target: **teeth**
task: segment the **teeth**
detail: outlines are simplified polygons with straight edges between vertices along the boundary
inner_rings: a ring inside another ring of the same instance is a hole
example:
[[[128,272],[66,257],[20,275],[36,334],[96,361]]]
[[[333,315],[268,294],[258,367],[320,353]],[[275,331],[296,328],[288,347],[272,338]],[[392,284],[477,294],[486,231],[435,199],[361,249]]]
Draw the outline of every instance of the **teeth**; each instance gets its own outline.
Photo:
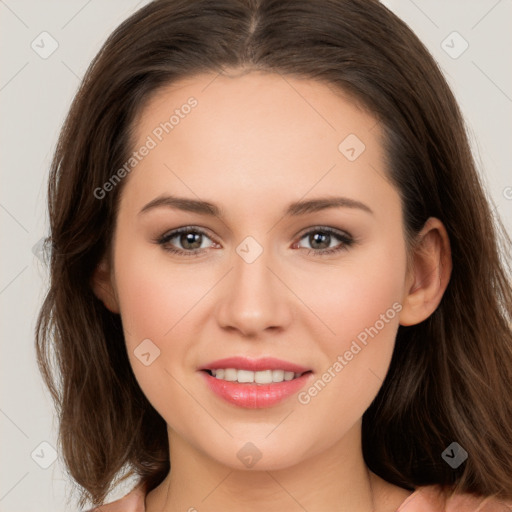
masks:
[[[301,374],[282,370],[269,370],[257,371],[239,370],[232,368],[211,370],[212,375],[218,379],[234,382],[245,383],[268,384],[288,381],[301,376]]]

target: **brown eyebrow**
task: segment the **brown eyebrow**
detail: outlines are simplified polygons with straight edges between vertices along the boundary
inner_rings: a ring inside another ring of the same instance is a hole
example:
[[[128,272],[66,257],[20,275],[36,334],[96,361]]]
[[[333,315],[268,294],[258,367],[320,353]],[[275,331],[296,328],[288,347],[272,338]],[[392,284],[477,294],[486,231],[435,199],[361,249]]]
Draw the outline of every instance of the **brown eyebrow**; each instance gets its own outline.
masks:
[[[159,207],[175,208],[184,211],[205,215],[215,216],[223,220],[224,214],[220,207],[210,202],[201,200],[166,195],[157,197],[145,205],[138,214],[140,214]],[[291,203],[284,212],[284,216],[297,216],[316,212],[330,208],[342,207],[360,209],[372,215],[375,213],[365,204],[356,200],[344,197],[325,197],[304,201],[299,201]]]

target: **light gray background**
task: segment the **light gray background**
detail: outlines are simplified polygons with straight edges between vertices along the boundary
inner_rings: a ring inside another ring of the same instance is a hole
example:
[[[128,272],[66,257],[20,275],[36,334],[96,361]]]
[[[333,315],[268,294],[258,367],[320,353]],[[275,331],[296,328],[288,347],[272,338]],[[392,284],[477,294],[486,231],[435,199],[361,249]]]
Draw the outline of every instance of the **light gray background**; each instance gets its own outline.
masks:
[[[146,2],[133,0],[0,0],[0,131],[1,157],[0,220],[2,251],[0,272],[1,356],[0,439],[0,512],[56,512],[77,509],[66,502],[70,498],[71,486],[59,458],[45,470],[39,465],[52,462],[51,449],[44,442],[56,447],[56,424],[51,400],[43,385],[36,366],[33,335],[36,315],[46,288],[47,274],[44,266],[34,253],[34,247],[47,232],[46,189],[47,172],[62,122],[87,66],[106,38],[118,24]],[[512,70],[510,65],[512,0],[385,0],[385,4],[407,23],[427,46],[440,65],[459,102],[467,121],[475,156],[496,211],[502,218],[508,230],[512,233],[512,115]],[[45,30],[58,42],[58,48],[47,58],[42,58],[30,47],[33,41],[46,51],[50,48],[50,40],[40,35]],[[448,36],[456,30],[469,45],[466,51],[456,58],[465,42],[457,36]],[[125,492],[126,486],[110,496],[114,500]]]

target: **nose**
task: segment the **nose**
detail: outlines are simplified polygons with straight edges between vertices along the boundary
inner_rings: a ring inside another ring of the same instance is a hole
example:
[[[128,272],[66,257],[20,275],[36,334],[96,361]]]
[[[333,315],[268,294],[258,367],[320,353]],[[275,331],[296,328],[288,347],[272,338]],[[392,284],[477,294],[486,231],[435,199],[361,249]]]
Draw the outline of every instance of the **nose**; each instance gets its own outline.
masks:
[[[237,331],[245,337],[258,337],[269,331],[281,331],[287,328],[291,322],[293,317],[291,299],[293,295],[282,281],[286,282],[276,269],[275,261],[266,250],[254,261],[249,263],[235,253],[233,260],[233,268],[224,281],[216,311],[217,322],[225,330]]]

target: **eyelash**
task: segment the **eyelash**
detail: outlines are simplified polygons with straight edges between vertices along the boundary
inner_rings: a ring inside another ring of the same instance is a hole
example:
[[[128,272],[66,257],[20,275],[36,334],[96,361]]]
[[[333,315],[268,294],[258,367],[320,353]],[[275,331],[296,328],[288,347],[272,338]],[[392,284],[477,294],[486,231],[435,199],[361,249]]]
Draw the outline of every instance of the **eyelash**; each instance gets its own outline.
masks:
[[[355,240],[351,235],[328,227],[319,226],[302,234],[299,241],[309,235],[316,233],[328,234],[333,236],[341,242],[339,246],[331,248],[317,250],[313,249],[308,249],[308,256],[312,253],[316,256],[327,256],[347,250],[354,244]],[[183,233],[192,233],[204,235],[209,238],[208,234],[202,229],[190,226],[186,226],[169,232],[156,239],[154,242],[162,246],[165,251],[181,256],[192,257],[201,256],[207,249],[184,250],[175,248],[167,245],[170,240]]]

